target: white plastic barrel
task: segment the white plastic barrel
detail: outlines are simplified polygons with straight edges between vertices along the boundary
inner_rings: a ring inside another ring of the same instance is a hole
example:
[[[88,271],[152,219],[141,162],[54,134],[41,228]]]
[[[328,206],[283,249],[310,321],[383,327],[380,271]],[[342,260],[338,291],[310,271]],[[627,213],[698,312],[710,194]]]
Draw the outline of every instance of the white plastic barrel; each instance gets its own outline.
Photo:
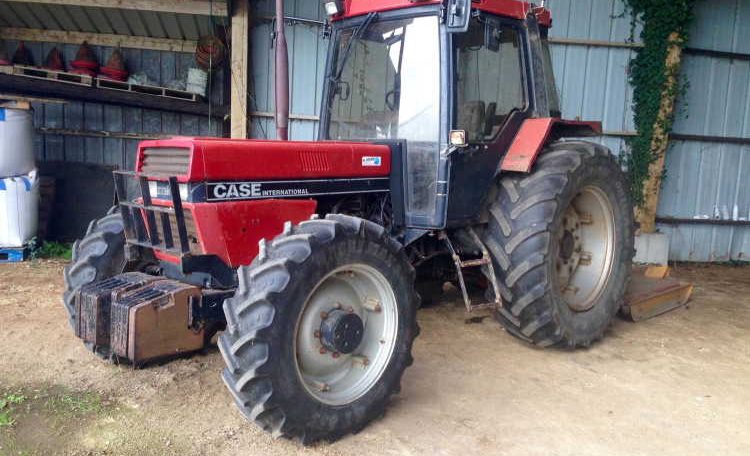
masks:
[[[15,177],[0,179],[0,247],[22,247],[36,235],[38,220],[39,184],[36,170],[32,170],[29,174]]]
[[[35,168],[33,150],[33,131],[32,114],[30,110],[0,108],[0,178],[4,177],[24,175],[29,173]]]

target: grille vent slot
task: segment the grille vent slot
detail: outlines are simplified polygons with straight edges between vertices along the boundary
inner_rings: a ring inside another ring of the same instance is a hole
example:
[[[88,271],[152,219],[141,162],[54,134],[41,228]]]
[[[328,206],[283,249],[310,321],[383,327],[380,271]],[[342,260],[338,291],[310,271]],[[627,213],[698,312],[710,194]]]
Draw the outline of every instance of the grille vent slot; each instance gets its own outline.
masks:
[[[191,156],[191,149],[181,148],[148,148],[144,150],[144,158],[141,173],[152,176],[168,177],[173,176],[183,176],[188,175]]]

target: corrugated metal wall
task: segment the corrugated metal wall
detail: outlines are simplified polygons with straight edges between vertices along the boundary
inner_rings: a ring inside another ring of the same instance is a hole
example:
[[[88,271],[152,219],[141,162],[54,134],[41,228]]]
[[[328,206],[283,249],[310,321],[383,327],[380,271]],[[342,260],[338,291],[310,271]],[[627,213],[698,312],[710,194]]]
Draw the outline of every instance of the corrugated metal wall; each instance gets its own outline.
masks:
[[[718,141],[673,141],[667,156],[667,172],[658,212],[659,216],[689,219],[699,216],[712,217],[717,208],[721,218],[732,217],[734,205],[738,208],[739,216],[746,220],[750,219],[750,146]],[[745,138],[750,138],[750,59],[738,60],[720,57],[699,56],[688,52],[683,59],[683,73],[689,84],[686,94],[681,100],[674,130],[677,134]],[[671,237],[671,259],[683,261],[705,261],[750,260],[750,226],[732,226],[680,224],[659,226]],[[696,19],[688,46],[701,49],[750,54],[750,29],[744,21],[750,16],[750,2],[743,0],[705,0],[698,3]]]
[[[317,138],[317,119],[323,87],[327,48],[329,41],[321,39],[322,26],[315,23],[292,21],[286,30],[289,49],[291,106],[290,139],[309,140]],[[253,137],[276,139],[275,125],[271,114],[274,110],[274,51],[272,47],[272,41],[274,5],[272,0],[260,0],[252,3],[253,8],[252,15],[254,24],[251,36],[251,59],[250,64],[252,75],[250,109],[254,112],[251,133]],[[306,19],[322,23],[324,16],[321,2],[308,0],[285,0],[285,16]]]
[[[630,43],[631,21],[622,0],[550,0],[554,23],[551,35],[553,43],[553,62],[565,118],[602,120],[606,135],[598,140],[618,154],[625,148],[625,136],[633,134],[632,91],[628,81],[628,67],[637,43]],[[741,184],[750,173],[750,147],[716,142],[674,141],[667,155],[666,177],[659,212],[660,217],[691,218],[702,215],[713,215],[715,207],[732,209],[736,203],[743,217],[750,217],[750,186]],[[681,103],[675,131],[684,134],[750,137],[750,62],[721,58],[686,55],[683,71],[690,82],[689,90]],[[288,27],[290,52],[292,89],[292,111],[291,136],[295,139],[311,139],[315,138],[327,42],[320,39],[321,27],[313,24],[297,24]],[[747,259],[750,255],[750,227],[677,225],[660,224],[660,229],[671,235],[671,259],[683,261],[707,261]],[[739,19],[750,14],[750,3],[740,0],[698,1],[698,8],[689,46],[697,48],[750,53],[750,28],[743,26]],[[252,50],[254,110],[262,113],[254,118],[252,134],[256,137],[275,138],[273,118],[268,117],[273,110],[273,51],[271,47],[272,22],[266,19],[273,14],[272,0],[261,0],[256,5]],[[318,3],[304,0],[288,1],[286,14],[320,21],[324,18]]]
[[[221,136],[221,123],[214,119],[210,128],[206,117],[153,110],[85,102],[69,101],[63,104],[34,103],[34,123],[38,133],[35,137],[35,150],[38,161],[61,161],[110,165],[133,169],[137,139],[109,138],[87,136],[85,132],[102,131],[112,133],[201,135]],[[123,48],[122,52],[130,73],[145,72],[150,79],[162,85],[178,77],[195,65],[193,54]],[[62,51],[67,64],[74,59],[79,46],[53,43],[27,43],[26,47],[31,50],[35,63],[41,64],[50,50],[55,46]],[[224,91],[223,74],[219,72],[213,77],[211,98],[213,104],[223,104]],[[105,63],[113,51],[110,47],[92,46],[101,65]],[[75,135],[45,134],[45,129],[81,130],[84,134]],[[17,41],[7,41],[8,49],[12,52],[16,49]]]
[[[619,155],[624,146],[623,134],[634,130],[631,105],[632,91],[628,81],[628,67],[634,51],[628,44],[631,32],[631,17],[625,13],[625,7],[622,0],[552,0],[549,4],[552,11],[553,23],[550,36],[553,43],[552,49],[554,70],[561,99],[563,116],[569,119],[602,120],[604,131],[610,133],[599,141]]]

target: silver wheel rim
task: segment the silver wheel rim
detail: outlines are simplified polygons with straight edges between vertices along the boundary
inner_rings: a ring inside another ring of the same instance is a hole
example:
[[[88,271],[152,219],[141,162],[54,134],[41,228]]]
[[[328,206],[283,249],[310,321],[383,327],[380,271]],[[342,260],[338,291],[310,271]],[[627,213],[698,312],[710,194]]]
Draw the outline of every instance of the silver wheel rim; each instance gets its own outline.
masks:
[[[355,401],[371,390],[383,375],[392,357],[397,338],[398,316],[395,294],[387,279],[377,269],[361,264],[352,264],[335,270],[324,277],[316,286],[306,301],[296,326],[295,337],[295,351],[297,372],[302,383],[310,394],[319,401],[331,405],[344,405]],[[354,313],[363,321],[364,329],[361,344],[350,354],[342,354],[325,349],[320,339],[320,326],[326,315],[336,309]]]
[[[589,310],[596,305],[607,285],[613,266],[615,242],[614,212],[611,202],[605,193],[597,187],[589,186],[581,190],[564,213],[562,227],[558,236],[558,254],[556,260],[556,286],[572,311],[581,312]]]

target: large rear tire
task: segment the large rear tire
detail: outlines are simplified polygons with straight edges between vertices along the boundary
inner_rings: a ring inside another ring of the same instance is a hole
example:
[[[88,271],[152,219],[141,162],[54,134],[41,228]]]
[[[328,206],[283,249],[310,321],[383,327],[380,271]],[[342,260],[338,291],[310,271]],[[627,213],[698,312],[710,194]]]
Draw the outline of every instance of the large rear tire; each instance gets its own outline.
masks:
[[[602,337],[621,306],[630,277],[634,238],[632,205],[623,172],[609,150],[602,146],[582,141],[564,141],[551,144],[537,161],[531,174],[502,176],[496,201],[491,205],[489,223],[482,237],[493,258],[504,304],[495,314],[497,320],[514,336],[538,346],[585,347]]]
[[[69,322],[72,328],[76,328],[78,317],[74,301],[75,293],[84,285],[109,278],[124,272],[126,268],[124,227],[121,214],[113,208],[105,217],[91,222],[83,239],[75,242],[72,251],[72,261],[64,270],[65,291],[63,299],[69,318]],[[87,348],[103,358],[107,358],[109,354],[109,347],[97,347],[89,343],[85,343]]]
[[[412,362],[411,348],[418,331],[416,320],[418,298],[414,288],[415,274],[400,245],[381,227],[371,222],[343,215],[330,215],[324,220],[312,220],[293,227],[289,224],[284,233],[261,247],[261,252],[252,265],[238,270],[240,283],[236,294],[224,304],[228,327],[219,339],[219,346],[226,363],[223,378],[241,412],[250,420],[277,437],[299,438],[305,445],[322,439],[333,441],[351,432],[356,432],[383,413],[391,395],[399,391],[402,374]]]

